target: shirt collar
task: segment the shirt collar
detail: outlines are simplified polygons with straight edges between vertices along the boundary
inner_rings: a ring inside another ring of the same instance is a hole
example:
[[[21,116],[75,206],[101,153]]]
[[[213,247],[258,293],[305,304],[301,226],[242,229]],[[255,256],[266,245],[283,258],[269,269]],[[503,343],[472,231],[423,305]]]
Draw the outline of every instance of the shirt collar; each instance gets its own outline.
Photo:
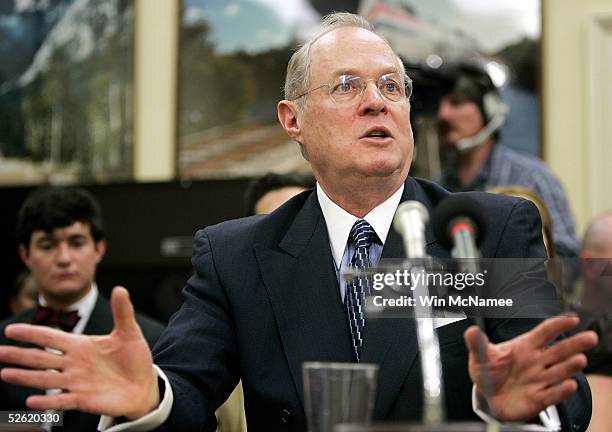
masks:
[[[65,311],[77,311],[80,318],[72,333],[82,333],[88,321],[93,310],[98,297],[98,289],[95,281],[88,293],[82,298],[80,300],[65,308]],[[39,304],[42,306],[48,306],[47,302],[41,294],[39,294]]]
[[[317,182],[316,188],[318,201],[323,213],[327,228],[331,248],[336,267],[341,263],[344,252],[352,226],[358,218],[350,214],[331,200]],[[396,210],[399,204],[404,188],[403,182],[399,189],[381,204],[380,204],[363,217],[372,227],[383,244],[385,243]]]

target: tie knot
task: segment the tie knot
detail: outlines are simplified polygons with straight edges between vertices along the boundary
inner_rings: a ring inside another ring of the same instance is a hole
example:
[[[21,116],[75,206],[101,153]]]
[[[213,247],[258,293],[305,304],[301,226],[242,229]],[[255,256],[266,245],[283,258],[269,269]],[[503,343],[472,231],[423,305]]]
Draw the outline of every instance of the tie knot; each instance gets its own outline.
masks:
[[[366,221],[362,219],[358,219],[354,224],[350,232],[350,237],[355,247],[355,248],[359,248],[364,247],[368,250],[370,245],[378,239],[376,233],[370,224]]]
[[[60,311],[43,306],[39,306],[33,319],[33,324],[54,327],[58,327],[64,331],[71,332],[79,320],[78,311]]]

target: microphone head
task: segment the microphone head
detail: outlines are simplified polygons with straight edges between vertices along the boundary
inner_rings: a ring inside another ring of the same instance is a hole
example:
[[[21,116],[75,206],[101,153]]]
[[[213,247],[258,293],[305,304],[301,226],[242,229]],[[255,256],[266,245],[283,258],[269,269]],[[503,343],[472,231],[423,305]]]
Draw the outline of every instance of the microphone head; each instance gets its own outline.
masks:
[[[393,225],[395,229],[400,235],[404,235],[405,233],[406,224],[415,213],[419,218],[425,226],[429,220],[429,215],[425,206],[421,203],[417,201],[412,200],[410,201],[406,201],[400,204],[397,209],[393,221]]]
[[[453,246],[454,242],[451,232],[452,224],[459,218],[466,218],[472,223],[475,232],[474,239],[477,246],[481,244],[486,234],[486,219],[484,211],[478,201],[464,194],[452,194],[438,205],[434,211],[432,217],[432,229],[437,239],[441,242],[443,246],[450,250]]]

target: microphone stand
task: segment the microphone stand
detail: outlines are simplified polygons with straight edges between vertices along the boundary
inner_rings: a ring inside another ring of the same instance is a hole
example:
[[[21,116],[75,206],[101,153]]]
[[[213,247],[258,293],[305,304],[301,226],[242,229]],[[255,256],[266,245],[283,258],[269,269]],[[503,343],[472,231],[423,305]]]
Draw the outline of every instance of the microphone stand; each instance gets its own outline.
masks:
[[[480,361],[486,365],[483,370],[482,381],[483,392],[486,400],[486,405],[484,409],[491,419],[487,424],[487,432],[496,432],[500,430],[501,425],[497,419],[496,413],[494,407],[490,404],[488,399],[493,395],[493,386],[490,371],[488,364],[488,356],[486,346],[486,341],[482,333],[485,333],[485,322],[483,317],[479,315],[475,317],[476,325],[480,328],[481,332],[478,337],[477,346],[478,354]],[[478,261],[481,255],[472,238],[466,230],[460,230],[454,236],[454,246],[451,251],[451,256],[455,259],[459,260],[459,266],[462,273],[470,273],[475,275],[481,270]]]
[[[417,298],[425,299],[429,293],[426,277],[417,277],[417,273],[425,274],[424,260],[428,258],[425,249],[424,225],[429,217],[423,205],[415,201],[403,203],[403,209],[398,208],[396,226],[402,237],[407,258],[404,264],[410,266],[410,271],[414,276],[411,281],[418,281],[413,288],[415,298],[414,309],[416,325],[417,342],[421,358],[421,370],[423,379],[424,401],[423,421],[425,425],[434,426],[441,425],[445,419],[445,411],[443,401],[443,383],[440,350],[438,339],[434,324],[432,306],[427,302],[423,301],[419,302]],[[413,215],[417,213],[416,219],[401,217],[402,213],[406,213],[405,208],[409,208]],[[421,264],[412,265],[416,262]]]
[[[423,378],[424,398],[424,407],[423,420],[424,424],[433,426],[442,424],[445,419],[445,411],[443,401],[443,382],[440,349],[437,335],[435,328],[432,307],[426,302],[415,301],[414,306],[417,334],[417,340],[421,357],[421,369]],[[414,288],[415,298],[425,298],[429,293],[427,284],[423,282],[423,278],[416,278],[417,273],[425,273],[425,268],[421,266],[412,266],[410,272],[416,276],[411,280],[419,281]]]

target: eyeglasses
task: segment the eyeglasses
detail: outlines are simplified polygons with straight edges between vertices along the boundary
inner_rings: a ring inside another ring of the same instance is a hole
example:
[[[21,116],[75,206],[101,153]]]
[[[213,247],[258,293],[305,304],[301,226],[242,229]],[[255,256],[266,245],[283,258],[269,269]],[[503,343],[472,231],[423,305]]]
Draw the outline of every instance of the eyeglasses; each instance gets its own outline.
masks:
[[[375,82],[380,95],[385,99],[392,102],[399,102],[405,98],[409,99],[412,92],[412,80],[406,75],[403,76],[398,73],[389,73],[383,75],[377,79],[364,79],[360,77],[352,75],[342,75],[336,78],[334,82],[321,85],[305,92],[292,99],[296,100],[324,87],[328,87],[329,91],[329,95],[334,102],[341,104],[349,103],[355,100],[358,95],[361,98],[367,86],[368,82],[373,81]]]

